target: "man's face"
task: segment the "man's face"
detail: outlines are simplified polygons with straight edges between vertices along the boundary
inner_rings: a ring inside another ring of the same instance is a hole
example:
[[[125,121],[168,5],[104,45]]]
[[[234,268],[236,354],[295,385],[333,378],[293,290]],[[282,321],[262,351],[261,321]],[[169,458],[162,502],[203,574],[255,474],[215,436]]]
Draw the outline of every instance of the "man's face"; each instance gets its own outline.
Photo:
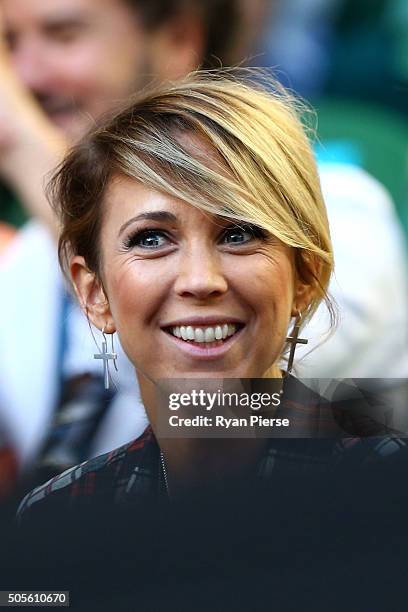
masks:
[[[71,140],[80,137],[96,118],[127,98],[128,95],[144,85],[148,77],[149,36],[136,12],[131,10],[124,0],[1,0],[0,5],[3,10],[5,32],[16,71],[23,82],[33,94],[53,123],[60,127]]]

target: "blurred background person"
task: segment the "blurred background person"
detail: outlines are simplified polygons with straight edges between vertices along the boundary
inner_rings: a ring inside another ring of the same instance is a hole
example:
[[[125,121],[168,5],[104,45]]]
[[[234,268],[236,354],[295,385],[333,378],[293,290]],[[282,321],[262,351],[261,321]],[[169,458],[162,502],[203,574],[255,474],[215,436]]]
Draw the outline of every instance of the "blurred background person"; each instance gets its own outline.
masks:
[[[373,151],[373,144],[365,145],[367,137],[348,133],[352,121],[332,115],[328,90],[333,41],[342,39],[337,26],[345,3],[340,0],[323,1],[281,0],[155,0],[1,0],[5,43],[0,54],[0,174],[8,188],[2,200],[3,218],[18,225],[25,216],[34,217],[18,234],[1,261],[0,282],[5,293],[0,318],[0,343],[8,349],[0,359],[0,405],[22,466],[31,466],[38,458],[45,471],[39,479],[89,457],[105,452],[134,438],[146,427],[142,405],[135,406],[131,367],[116,341],[119,371],[115,378],[119,391],[104,392],[100,374],[100,362],[92,360],[97,349],[85,319],[70,300],[58,271],[52,235],[58,232],[44,193],[44,177],[57,163],[70,143],[82,135],[95,121],[152,80],[174,79],[199,66],[228,65],[245,60],[247,64],[273,66],[277,76],[301,94],[310,96],[317,107],[322,143],[318,150],[323,191],[329,212],[337,272],[330,289],[340,308],[340,326],[334,336],[322,345],[329,325],[324,315],[302,333],[310,340],[297,373],[308,377],[381,376],[389,377],[408,376],[406,272],[402,230],[387,190],[367,170],[391,188],[381,175],[385,162],[377,170],[365,162],[361,150]],[[361,111],[348,113],[360,121]],[[371,122],[367,134],[376,133]],[[100,333],[94,337],[100,346]]]

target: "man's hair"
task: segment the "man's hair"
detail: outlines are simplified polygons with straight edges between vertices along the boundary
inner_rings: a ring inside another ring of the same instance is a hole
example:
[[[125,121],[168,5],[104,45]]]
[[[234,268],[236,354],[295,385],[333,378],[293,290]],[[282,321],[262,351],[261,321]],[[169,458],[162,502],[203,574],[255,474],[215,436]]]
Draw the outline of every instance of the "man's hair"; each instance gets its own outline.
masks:
[[[238,31],[239,11],[238,0],[125,0],[130,7],[138,12],[146,28],[154,28],[180,13],[188,11],[193,12],[201,21],[205,35],[205,47],[202,68],[219,67],[220,63],[225,66],[229,65],[235,59],[230,57],[230,51]]]

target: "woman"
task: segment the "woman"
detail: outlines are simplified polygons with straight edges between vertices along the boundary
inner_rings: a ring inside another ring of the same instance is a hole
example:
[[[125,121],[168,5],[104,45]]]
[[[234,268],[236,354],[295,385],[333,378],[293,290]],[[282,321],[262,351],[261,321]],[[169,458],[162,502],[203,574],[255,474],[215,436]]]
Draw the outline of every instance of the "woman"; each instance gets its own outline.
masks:
[[[281,365],[288,329],[310,319],[322,299],[331,307],[326,292],[333,265],[328,223],[312,151],[290,96],[281,90],[273,93],[259,85],[221,73],[197,73],[180,83],[148,92],[88,136],[66,158],[53,181],[52,192],[62,226],[59,248],[61,265],[72,282],[81,305],[89,320],[104,334],[118,333],[123,347],[134,366],[151,426],[142,437],[110,454],[72,469],[29,494],[21,504],[21,513],[48,497],[55,502],[97,494],[106,501],[139,501],[143,495],[156,497],[158,489],[175,497],[192,486],[219,483],[265,471],[271,447],[265,438],[214,440],[186,437],[157,439],[161,414],[158,409],[157,388],[163,379],[279,379],[285,401],[300,387],[289,378],[283,383]],[[317,405],[321,401],[300,385],[303,405]],[[297,442],[300,462],[306,461],[303,445]],[[317,410],[308,409],[309,424],[312,428]]]

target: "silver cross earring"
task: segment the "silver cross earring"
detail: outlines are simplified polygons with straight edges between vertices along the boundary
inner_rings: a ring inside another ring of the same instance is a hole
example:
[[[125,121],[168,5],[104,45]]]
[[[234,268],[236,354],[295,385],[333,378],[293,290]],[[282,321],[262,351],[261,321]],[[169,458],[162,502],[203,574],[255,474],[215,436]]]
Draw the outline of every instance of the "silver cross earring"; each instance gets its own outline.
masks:
[[[110,386],[109,360],[113,360],[113,363],[116,371],[118,372],[116,362],[117,354],[114,350],[113,339],[113,334],[111,334],[111,351],[109,354],[107,347],[107,341],[105,333],[105,325],[102,330],[103,339],[102,346],[102,350],[99,354],[94,354],[94,358],[103,360],[104,378],[104,386],[107,391]]]
[[[292,370],[295,352],[297,344],[307,344],[309,340],[300,338],[298,336],[302,318],[300,311],[298,311],[292,331],[291,335],[286,338],[287,342],[291,343],[290,351],[287,368],[287,374],[290,374]]]

